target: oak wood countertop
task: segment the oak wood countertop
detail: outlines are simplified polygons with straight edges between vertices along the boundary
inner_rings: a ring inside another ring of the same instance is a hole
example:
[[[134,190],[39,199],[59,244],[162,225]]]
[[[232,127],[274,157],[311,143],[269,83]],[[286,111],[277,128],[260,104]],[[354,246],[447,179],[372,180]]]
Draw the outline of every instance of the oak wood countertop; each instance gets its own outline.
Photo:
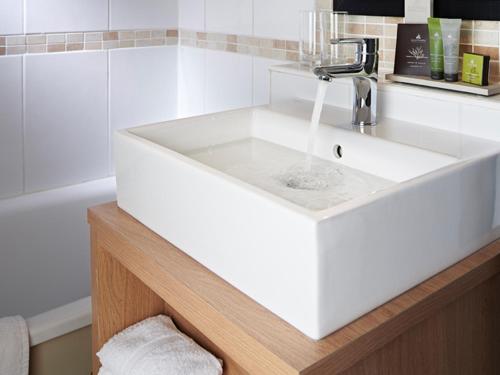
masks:
[[[360,360],[371,354],[452,301],[500,272],[500,240],[489,245],[444,271],[319,341],[312,340],[245,295],[123,211],[114,202],[88,209],[88,220],[106,251],[172,307],[215,345],[222,349],[250,373],[270,373],[265,370],[273,369],[272,374],[337,374],[350,368]]]

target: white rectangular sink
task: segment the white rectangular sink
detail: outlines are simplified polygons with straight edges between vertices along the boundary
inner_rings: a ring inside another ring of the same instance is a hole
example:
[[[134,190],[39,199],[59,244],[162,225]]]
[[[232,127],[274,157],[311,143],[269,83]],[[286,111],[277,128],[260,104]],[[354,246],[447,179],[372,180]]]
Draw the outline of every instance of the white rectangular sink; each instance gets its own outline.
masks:
[[[289,115],[263,107],[258,107],[139,127],[117,132],[115,136],[115,155],[119,206],[157,233],[258,302],[313,339],[321,338],[462,259],[500,235],[500,169],[499,144],[414,125],[383,121],[368,136],[344,127],[321,124],[312,163],[313,175],[304,175],[304,160],[308,129],[307,112]],[[328,116],[342,123],[349,114],[345,111],[332,109]]]

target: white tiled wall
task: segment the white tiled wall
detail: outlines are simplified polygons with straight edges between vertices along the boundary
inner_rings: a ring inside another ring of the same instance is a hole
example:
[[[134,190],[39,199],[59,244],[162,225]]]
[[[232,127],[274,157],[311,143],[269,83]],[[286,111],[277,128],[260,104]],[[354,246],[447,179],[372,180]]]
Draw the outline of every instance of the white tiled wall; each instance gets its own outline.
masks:
[[[22,111],[22,58],[15,56],[0,59],[0,198],[21,193],[23,186],[23,176]]]
[[[177,113],[177,46],[103,51],[86,51],[66,53],[32,54],[17,56],[0,56],[0,199],[108,176],[112,170],[110,166],[110,134],[113,129],[175,118]],[[134,29],[177,28],[178,15],[177,0],[0,0],[0,34],[101,30],[121,28]]]
[[[317,79],[304,76],[278,72],[273,72],[271,76],[271,103],[276,104],[285,101],[289,101],[294,99],[298,99],[310,101],[314,101],[317,93]],[[352,109],[352,80],[348,79],[340,79],[333,82],[327,92],[325,99],[326,104],[348,109]]]
[[[179,52],[178,85],[178,117],[185,117],[249,106],[268,104],[270,95],[270,81],[269,66],[285,63],[282,61],[218,51],[200,49],[182,46]]]
[[[205,113],[205,102],[206,84],[205,80],[206,74],[206,50],[202,49],[187,47],[179,47],[179,54],[178,77],[178,117],[187,117],[199,115]]]
[[[79,31],[108,29],[108,0],[25,0],[26,6],[26,33],[49,32]]]
[[[166,46],[162,47],[127,49],[110,51],[110,131],[112,135],[115,130],[173,119],[177,117],[177,46]],[[112,159],[112,151],[109,159]]]
[[[270,75],[269,68],[274,65],[278,65],[283,64],[283,61],[264,58],[258,57],[254,57],[253,62],[253,81],[254,85],[253,94],[253,105],[263,105],[269,103],[270,93]]]
[[[206,31],[233,34],[248,35],[252,35],[253,31],[253,0],[240,0],[236,1],[232,0],[206,0],[205,6],[206,14]]]
[[[460,123],[462,132],[471,135],[489,139],[493,141],[500,142],[500,132],[499,127],[500,111],[487,108],[477,105],[463,105],[461,109]]]
[[[161,28],[171,28],[177,26],[178,11],[177,6],[177,0],[109,0],[110,4],[110,29],[118,30],[122,29]]]
[[[180,0],[178,5],[179,7],[179,28],[188,29],[198,31],[205,31],[205,0]]]
[[[191,30],[246,35],[253,35],[261,37],[282,39],[297,40],[299,36],[299,11],[314,9],[315,5],[315,0],[241,0],[237,1],[231,0],[179,0],[179,27]]]
[[[315,8],[315,0],[254,0],[254,35],[259,37],[295,40],[299,40],[299,29],[300,21],[299,12],[302,10],[310,10]]]
[[[252,69],[252,56],[216,51],[206,50],[206,84],[205,107],[206,112],[215,112],[249,106],[252,105],[253,88]]]
[[[26,78],[25,91],[25,190],[29,192],[43,190],[59,186],[74,184],[107,176],[108,172],[107,86],[107,56],[105,51],[67,54],[32,55],[27,56],[25,70]]]
[[[23,31],[23,0],[0,0],[0,34],[21,34]]]
[[[269,66],[286,62],[257,57],[252,58],[222,51],[204,51],[182,46],[179,58],[179,113],[181,117],[203,113],[224,110],[242,106],[268,104],[269,100],[270,75],[268,70]],[[299,40],[299,10],[314,9],[315,0],[242,0],[238,1],[228,0],[181,0],[179,4],[179,28],[199,31],[213,32],[281,39]]]
[[[173,119],[177,116],[177,49],[174,45],[165,47],[143,48],[116,50],[110,51],[110,117],[111,131],[124,128]]]
[[[411,100],[412,104],[412,108],[408,108],[408,96],[402,95],[396,92],[382,92],[379,97],[383,96],[383,100],[379,100],[379,115],[383,117],[390,117],[404,120],[411,118],[412,122],[430,126],[439,126],[442,130],[459,131],[460,115],[460,104],[449,101],[442,101],[431,98],[427,98],[423,96],[414,96]]]

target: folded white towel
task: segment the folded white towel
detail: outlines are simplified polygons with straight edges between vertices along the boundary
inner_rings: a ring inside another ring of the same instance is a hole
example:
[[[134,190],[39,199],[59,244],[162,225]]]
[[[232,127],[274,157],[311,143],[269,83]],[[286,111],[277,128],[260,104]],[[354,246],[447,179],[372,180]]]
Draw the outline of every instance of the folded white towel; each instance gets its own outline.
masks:
[[[99,375],[163,375],[167,374],[184,375],[222,375],[222,366],[220,361],[188,337],[178,331],[171,319],[163,315],[159,315],[145,320],[127,328],[110,339],[97,354],[102,365]]]
[[[5,375],[28,375],[29,365],[29,339],[27,326],[24,319],[20,316],[13,317],[0,318],[0,374]]]

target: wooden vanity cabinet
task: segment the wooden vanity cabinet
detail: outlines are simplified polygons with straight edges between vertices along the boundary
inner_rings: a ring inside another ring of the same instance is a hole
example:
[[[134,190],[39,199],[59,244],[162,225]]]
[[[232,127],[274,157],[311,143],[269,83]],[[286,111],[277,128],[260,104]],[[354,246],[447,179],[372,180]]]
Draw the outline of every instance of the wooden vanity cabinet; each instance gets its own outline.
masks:
[[[179,328],[224,361],[225,374],[262,374],[422,375],[500,375],[500,241],[495,242],[405,293],[390,301],[320,341],[310,339],[230,285],[117,207],[116,202],[88,209],[88,219],[91,229],[92,257],[93,350],[95,354],[110,337],[128,326],[148,317],[163,313],[172,317]],[[93,371],[97,374],[100,364],[94,354]]]

